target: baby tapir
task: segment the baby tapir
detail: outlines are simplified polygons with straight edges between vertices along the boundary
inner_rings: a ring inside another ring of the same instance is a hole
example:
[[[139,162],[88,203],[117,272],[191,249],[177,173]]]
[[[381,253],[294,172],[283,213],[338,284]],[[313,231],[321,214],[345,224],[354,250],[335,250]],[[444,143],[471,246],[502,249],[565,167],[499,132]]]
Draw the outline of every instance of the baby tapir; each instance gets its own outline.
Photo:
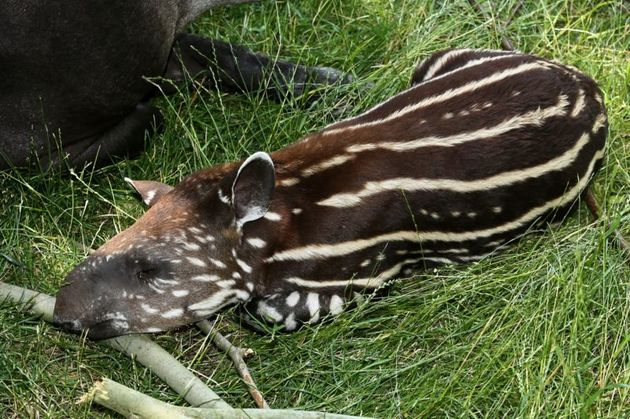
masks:
[[[459,49],[437,52],[416,68],[410,88],[356,117],[334,124],[270,155],[257,152],[242,162],[214,166],[190,175],[174,188],[153,182],[131,182],[151,208],[132,226],[114,237],[71,272],[58,295],[54,315],[56,323],[74,332],[89,328],[88,337],[101,338],[136,332],[157,332],[200,320],[233,303],[245,303],[249,313],[291,331],[304,323],[316,323],[325,316],[340,314],[357,292],[373,290],[403,273],[441,263],[476,261],[518,237],[537,222],[563,217],[589,182],[602,160],[608,121],[601,94],[593,80],[574,69],[534,56],[510,52]]]

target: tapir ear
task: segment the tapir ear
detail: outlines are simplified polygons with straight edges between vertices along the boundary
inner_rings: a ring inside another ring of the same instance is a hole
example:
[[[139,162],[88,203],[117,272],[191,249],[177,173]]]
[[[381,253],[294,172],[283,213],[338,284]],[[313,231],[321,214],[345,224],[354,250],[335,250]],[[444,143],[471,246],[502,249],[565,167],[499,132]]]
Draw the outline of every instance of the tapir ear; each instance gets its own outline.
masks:
[[[132,186],[140,195],[144,203],[150,207],[154,205],[160,198],[172,190],[174,187],[162,183],[153,181],[135,180],[124,178],[124,180]]]
[[[267,212],[271,201],[275,186],[275,172],[273,163],[269,155],[263,152],[256,152],[244,161],[238,170],[232,186],[232,199],[237,225],[241,226],[248,222],[256,220],[264,216]]]

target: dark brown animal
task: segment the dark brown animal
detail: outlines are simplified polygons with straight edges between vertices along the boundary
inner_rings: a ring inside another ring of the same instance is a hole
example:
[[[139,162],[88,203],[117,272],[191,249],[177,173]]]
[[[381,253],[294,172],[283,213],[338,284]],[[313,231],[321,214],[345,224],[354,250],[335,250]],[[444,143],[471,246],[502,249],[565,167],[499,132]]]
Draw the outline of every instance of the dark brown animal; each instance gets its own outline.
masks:
[[[442,263],[461,263],[480,259],[517,238],[540,221],[562,218],[587,185],[602,161],[608,122],[601,94],[595,82],[575,69],[530,55],[499,51],[445,50],[430,57],[415,70],[411,88],[360,115],[328,127],[270,155],[258,152],[242,162],[215,166],[190,175],[174,188],[151,182],[132,182],[151,208],[129,229],[115,236],[70,273],[56,300],[55,321],[73,332],[89,328],[89,337],[100,338],[126,333],[162,331],[202,319],[233,303],[243,303],[254,316],[293,331],[302,323],[316,323],[326,316],[339,314],[357,292],[375,290],[402,273]]]
[[[88,162],[100,167],[118,158],[137,155],[144,147],[146,131],[152,132],[161,119],[159,111],[150,104],[150,99],[159,93],[158,89],[144,78],[165,78],[182,83],[186,78],[206,75],[205,82],[225,91],[263,91],[274,100],[301,95],[309,86],[350,80],[338,71],[323,67],[307,67],[276,60],[253,52],[243,47],[184,33],[186,26],[201,13],[219,5],[242,3],[254,0],[2,0],[0,7],[0,171],[12,167],[37,166],[81,167]]]

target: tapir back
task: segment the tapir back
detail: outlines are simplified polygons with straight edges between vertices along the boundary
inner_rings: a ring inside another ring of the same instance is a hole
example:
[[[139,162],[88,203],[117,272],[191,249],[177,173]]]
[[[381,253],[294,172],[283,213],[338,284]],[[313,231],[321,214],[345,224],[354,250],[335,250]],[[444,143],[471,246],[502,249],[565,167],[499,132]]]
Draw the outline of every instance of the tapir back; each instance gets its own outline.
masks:
[[[289,208],[290,228],[268,260],[273,270],[269,276],[313,288],[334,284],[369,284],[376,288],[408,266],[476,260],[516,237],[537,221],[562,216],[586,186],[602,158],[606,131],[606,115],[599,90],[592,80],[575,70],[532,56],[491,51],[453,50],[434,55],[416,70],[413,87],[357,117],[331,126],[293,146],[274,155],[274,159],[291,165],[290,174],[280,178],[279,202],[296,202],[297,210]]]

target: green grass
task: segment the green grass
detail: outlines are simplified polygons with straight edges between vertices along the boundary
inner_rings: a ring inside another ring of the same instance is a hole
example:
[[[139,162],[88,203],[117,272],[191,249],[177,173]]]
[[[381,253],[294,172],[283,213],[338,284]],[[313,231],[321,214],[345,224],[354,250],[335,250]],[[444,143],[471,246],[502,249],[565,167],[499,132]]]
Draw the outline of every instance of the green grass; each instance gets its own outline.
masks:
[[[262,336],[241,329],[229,312],[219,317],[219,328],[238,344],[255,349],[256,355],[248,362],[254,377],[271,406],[389,417],[617,417],[630,415],[630,270],[621,251],[611,244],[608,222],[630,236],[630,13],[622,0],[604,2],[547,0],[526,2],[506,31],[519,49],[579,67],[600,82],[608,106],[610,126],[606,163],[594,182],[594,192],[605,208],[603,220],[593,221],[583,206],[560,227],[544,228],[507,251],[470,265],[439,268],[393,284],[389,297],[368,302],[326,325],[306,328],[294,334]],[[304,110],[300,101],[275,104],[257,95],[222,95],[199,86],[156,102],[165,115],[165,132],[152,138],[145,156],[94,172],[89,169],[74,176],[0,173],[0,280],[54,294],[67,272],[85,257],[83,246],[96,247],[130,224],[144,209],[123,181],[124,176],[175,183],[192,171],[212,164],[241,158],[257,150],[273,151],[341,117],[331,112],[332,106],[350,94],[352,106],[345,111],[353,115],[406,87],[414,65],[433,51],[447,47],[499,47],[501,25],[516,1],[496,0],[491,23],[477,17],[466,1],[432,2],[421,0],[320,0],[255,4],[215,10],[197,21],[191,31],[248,45],[252,49],[295,61],[337,67],[355,75],[356,83],[350,88],[324,90],[322,99]],[[73,404],[97,377],[103,375],[166,401],[181,403],[178,397],[150,373],[121,354],[104,347],[58,331],[7,303],[0,305],[0,417],[112,417],[108,410]],[[212,388],[234,406],[254,406],[226,356],[217,352],[199,331],[191,328],[157,336],[156,340],[207,381]]]

